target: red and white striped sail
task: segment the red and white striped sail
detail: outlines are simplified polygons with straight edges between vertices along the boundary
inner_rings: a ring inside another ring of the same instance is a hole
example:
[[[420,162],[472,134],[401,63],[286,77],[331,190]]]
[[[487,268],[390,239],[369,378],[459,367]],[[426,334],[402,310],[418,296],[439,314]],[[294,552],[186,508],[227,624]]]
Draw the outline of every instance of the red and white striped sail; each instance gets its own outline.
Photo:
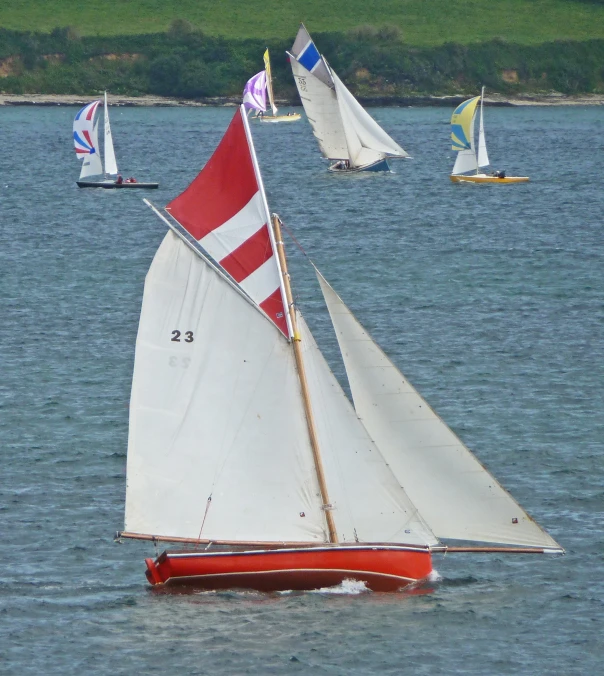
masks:
[[[235,280],[286,336],[290,336],[280,270],[268,208],[244,111],[241,107],[236,113],[218,147],[203,169],[185,191],[167,205],[166,209]]]

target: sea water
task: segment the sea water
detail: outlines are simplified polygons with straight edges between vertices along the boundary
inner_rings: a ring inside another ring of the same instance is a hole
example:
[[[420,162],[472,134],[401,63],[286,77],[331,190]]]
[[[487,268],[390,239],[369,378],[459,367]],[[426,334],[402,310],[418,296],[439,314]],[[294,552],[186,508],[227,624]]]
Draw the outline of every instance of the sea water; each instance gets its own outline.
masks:
[[[265,594],[240,592],[174,594],[151,590],[145,581],[143,558],[155,554],[152,544],[114,544],[112,534],[123,526],[129,391],[143,281],[166,227],[142,202],[139,191],[80,190],[74,185],[80,169],[70,142],[74,107],[0,107],[0,673],[15,674],[359,674],[601,674],[604,625],[604,254],[604,107],[486,108],[485,123],[491,164],[511,175],[530,175],[531,183],[511,186],[452,185],[447,177],[455,159],[449,143],[448,108],[375,109],[370,112],[414,158],[394,163],[393,175],[329,175],[307,121],[280,125],[252,124],[271,209],[278,211],[301,248],[286,238],[296,299],[338,377],[344,377],[335,340],[304,250],[406,376],[512,494],[568,550],[565,556],[450,555],[435,558],[435,580],[413,593],[375,594],[354,583],[314,593]],[[161,206],[184,189],[209,157],[234,114],[232,108],[112,108],[112,130],[122,175],[160,182],[160,189],[145,195]]]

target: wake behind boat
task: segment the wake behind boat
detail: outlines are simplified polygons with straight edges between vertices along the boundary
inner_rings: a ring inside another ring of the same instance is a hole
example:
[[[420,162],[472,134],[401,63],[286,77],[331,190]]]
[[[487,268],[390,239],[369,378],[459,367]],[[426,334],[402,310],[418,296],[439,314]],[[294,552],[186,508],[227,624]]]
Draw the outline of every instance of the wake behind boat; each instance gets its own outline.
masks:
[[[92,177],[103,175],[103,166],[98,137],[98,121],[95,123],[95,115],[101,100],[94,101],[80,110],[75,117],[73,125],[73,134],[76,156],[83,161],[79,180],[75,182],[81,188],[128,189],[133,188],[154,189],[158,188],[159,183],[149,183],[139,182],[133,178],[124,179],[118,171],[111,130],[106,91],[104,97],[104,140],[105,162],[104,179],[86,180]]]
[[[118,537],[199,546],[203,549],[168,550],[145,564],[151,585],[191,585],[202,589],[251,588],[266,591],[293,589],[309,590],[357,579],[375,591],[393,591],[429,578],[433,552],[469,550],[445,545],[442,539],[491,544],[472,548],[476,551],[561,552],[559,545],[528,516],[418,394],[367,333],[318,270],[316,274],[337,335],[354,402],[350,402],[330,369],[293,298],[279,218],[269,210],[244,106],[239,107],[213,156],[187,189],[160,211],[148,203],[169,229],[147,273],[135,355],[129,423],[125,529]]]
[[[346,87],[316,48],[306,28],[301,24],[289,57],[293,73],[301,100],[323,156],[333,161],[328,170],[339,173],[354,173],[362,171],[391,171],[387,159],[409,157],[403,148],[391,138],[363,108]]]
[[[507,176],[505,171],[479,172],[490,164],[487,151],[483,117],[484,86],[482,87],[481,95],[463,102],[454,110],[451,120],[451,129],[452,149],[458,153],[450,178],[454,182],[489,183],[504,184],[528,182],[530,177],[521,177]],[[477,107],[480,101],[480,106],[478,152],[476,152],[474,130]]]

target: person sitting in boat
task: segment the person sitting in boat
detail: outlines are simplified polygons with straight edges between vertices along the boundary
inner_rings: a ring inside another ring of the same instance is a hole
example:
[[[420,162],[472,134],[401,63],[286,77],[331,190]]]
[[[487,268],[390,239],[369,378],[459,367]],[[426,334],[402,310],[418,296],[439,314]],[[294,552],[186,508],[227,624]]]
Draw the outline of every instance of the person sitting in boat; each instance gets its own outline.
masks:
[[[121,185],[123,182],[123,178],[121,174],[118,174],[115,182],[117,185]]]
[[[333,165],[333,169],[338,170],[345,170],[349,169],[349,164],[348,160],[340,160]]]
[[[128,183],[137,183],[137,180],[133,177],[128,177],[125,182]]]

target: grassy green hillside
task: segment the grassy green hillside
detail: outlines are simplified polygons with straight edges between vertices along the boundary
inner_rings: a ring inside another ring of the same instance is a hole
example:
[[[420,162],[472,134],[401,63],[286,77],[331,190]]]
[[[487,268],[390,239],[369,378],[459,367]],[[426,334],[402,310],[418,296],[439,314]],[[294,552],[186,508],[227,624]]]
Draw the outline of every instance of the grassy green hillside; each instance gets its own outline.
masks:
[[[237,39],[254,38],[262,40],[291,38],[295,33],[299,22],[304,21],[311,32],[341,32],[364,25],[397,27],[402,33],[403,42],[413,46],[433,46],[451,42],[464,45],[500,38],[508,42],[526,45],[533,45],[556,40],[583,40],[604,38],[604,4],[597,0],[99,0],[1,0],[0,5],[0,27],[19,31],[48,32],[57,27],[72,26],[82,35],[95,36],[129,35],[165,32],[175,18],[185,19],[208,35]]]

